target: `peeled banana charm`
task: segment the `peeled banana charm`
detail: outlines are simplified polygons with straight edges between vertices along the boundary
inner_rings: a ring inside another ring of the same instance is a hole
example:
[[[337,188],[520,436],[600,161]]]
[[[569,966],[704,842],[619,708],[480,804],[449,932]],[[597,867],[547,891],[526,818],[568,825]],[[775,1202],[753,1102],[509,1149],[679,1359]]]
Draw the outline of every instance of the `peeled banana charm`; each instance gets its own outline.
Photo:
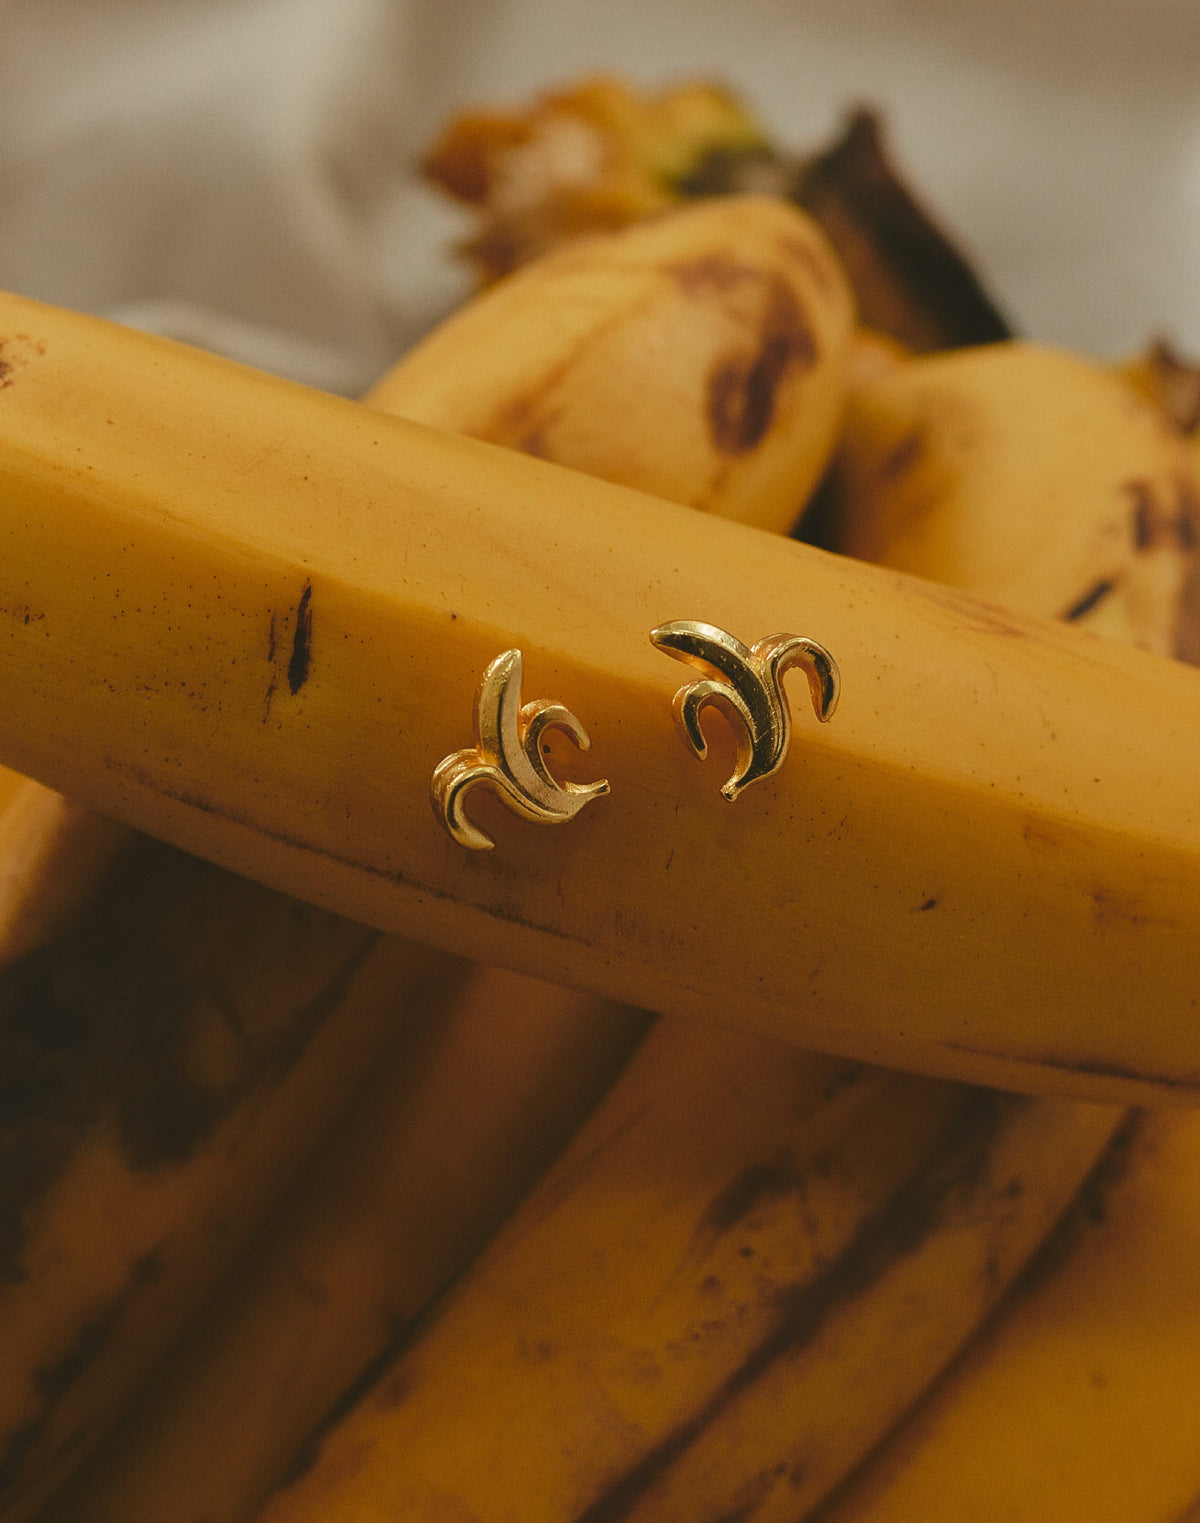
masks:
[[[730,633],[704,622],[674,621],[651,631],[651,642],[666,653],[711,675],[681,687],[674,697],[673,710],[681,736],[702,762],[707,757],[707,742],[699,722],[704,708],[714,707],[724,714],[737,733],[737,759],[734,772],[720,791],[731,803],[752,783],[777,772],[789,751],[791,726],[790,709],[781,681],[791,666],[803,666],[807,674],[814,711],[821,722],[829,721],[837,705],[840,683],[837,664],[827,649],[808,637],[784,634],[765,637],[748,648]]]
[[[549,772],[542,753],[542,736],[548,728],[562,729],[584,752],[590,748],[590,738],[576,717],[565,706],[542,699],[521,706],[522,651],[515,648],[504,652],[487,667],[477,694],[474,713],[475,747],[450,754],[436,766],[430,790],[435,812],[453,839],[469,849],[492,850],[496,843],[463,814],[464,795],[479,783],[491,785],[509,808],[526,819],[544,823],[562,823],[572,819],[587,802],[610,792],[607,779],[588,784],[558,783]]]

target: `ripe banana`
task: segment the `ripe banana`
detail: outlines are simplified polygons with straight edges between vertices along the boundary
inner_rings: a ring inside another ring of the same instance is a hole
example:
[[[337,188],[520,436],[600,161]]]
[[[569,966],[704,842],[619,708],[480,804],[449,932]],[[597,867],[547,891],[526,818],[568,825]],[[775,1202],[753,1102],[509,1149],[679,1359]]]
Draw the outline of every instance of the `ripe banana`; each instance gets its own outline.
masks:
[[[839,451],[839,486],[843,518],[838,549],[909,572],[931,564],[945,565],[945,580],[1026,612],[1051,612],[1100,634],[1187,660],[1200,652],[1200,637],[1190,587],[1200,527],[1200,492],[1188,447],[1123,377],[1081,357],[1031,344],[1012,343],[914,359],[855,386]]]
[[[669,1019],[656,1027],[566,1155],[405,1351],[325,1436],[312,1468],[271,1500],[261,1523],[472,1516],[482,1523],[594,1523],[610,1519],[794,1518],[815,1502],[887,1430],[947,1359],[1061,1211],[1116,1123],[1109,1109],[1027,1100],[818,1059],[757,1038],[695,1023],[688,1042]]]
[[[130,823],[356,918],[653,1009],[718,1018],[864,1058],[1015,1086],[1110,1100],[1192,1098],[1197,1090],[1194,991],[1200,942],[1200,817],[1190,808],[1200,689],[1189,670],[918,583],[477,442],[422,428],[155,339],[8,297],[0,314],[32,341],[12,368],[0,415],[3,521],[0,758]],[[789,764],[731,807],[672,732],[677,669],[647,638],[659,623],[684,618],[711,622],[749,642],[783,631],[817,637],[841,664],[844,696],[833,724],[799,723]],[[557,777],[610,780],[612,792],[560,829],[514,820],[486,799],[475,806],[500,848],[482,857],[443,835],[427,801],[434,766],[469,741],[474,693],[489,662],[515,646],[526,652],[527,697],[567,704],[596,740],[586,763],[556,737],[542,763]]]
[[[1145,1114],[1138,1119],[1026,1280],[938,1386],[821,1517],[822,1523],[1053,1523],[1084,1517],[1091,1523],[1184,1523],[1200,1514],[1200,1323],[1195,1271],[1200,1248],[1200,1113]]]
[[[499,970],[481,970],[457,987],[455,998],[431,1000],[415,1041],[409,1031],[378,1058],[376,1077],[322,1141],[319,1153],[274,1207],[252,1244],[97,1452],[39,1519],[42,1523],[232,1523],[251,1518],[288,1472],[321,1422],[406,1333],[433,1297],[481,1248],[535,1177],[551,1162],[628,1055],[646,1016]]]
[[[478,973],[451,1006],[424,1023],[420,1049],[403,1043],[260,1233],[252,1251],[53,1511],[60,1520],[231,1520],[247,1517],[280,1479],[319,1420],[487,1237],[556,1154],[646,1026],[646,1016],[495,970]],[[795,215],[760,202],[742,219],[715,205],[551,259],[486,295],[438,330],[379,383],[372,404],[505,442],[532,444],[567,464],[602,469],[637,486],[645,476],[678,499],[725,516],[756,516],[781,527],[795,515],[830,450],[849,334],[849,303],[818,237]],[[713,382],[734,355],[771,347],[763,323],[792,289],[813,309],[825,361],[781,384],[759,443],[721,465],[706,437]],[[733,290],[717,279],[681,284],[680,270],[732,270]],[[675,1029],[681,1053],[691,1045],[694,1022]],[[811,283],[824,258],[829,279],[823,295]],[[508,438],[518,416],[531,437]],[[624,405],[636,389],[639,409]]]
[[[1195,1357],[1197,1213],[1200,1196],[1200,1121],[1189,1115],[1138,1117],[1122,1132],[1073,1211],[1018,1288],[940,1384],[821,1514],[822,1523],[935,1523],[939,1519],[1044,1523],[1070,1516],[1121,1523],[1190,1517],[1200,1495],[1200,1368]],[[989,492],[992,509],[1051,562],[1081,551],[1083,576],[1067,606],[1109,633],[1193,658],[1194,507],[1175,438],[1132,399],[1127,378],[1156,403],[1163,402],[1142,372],[1123,378],[1064,355],[1017,346],[910,365],[857,398],[843,447],[847,538],[863,544],[899,523],[898,565],[923,545],[952,536],[959,565],[972,565],[976,549],[956,532],[963,509]],[[921,438],[921,452],[897,478],[876,464],[900,438]],[[1105,448],[1077,454],[1081,423]],[[1107,587],[1101,599],[1081,591],[1098,581]],[[1049,501],[1058,511],[1042,516],[1032,506]]]
[[[407,995],[419,1001],[421,979],[445,959],[286,899],[152,842],[136,839],[124,850],[68,929],[0,974],[5,1089],[3,1234],[0,1258],[0,1517],[25,1519],[79,1461],[213,1282],[266,1204],[372,1061]]]
[[[813,225],[779,202],[708,202],[614,236],[562,251],[518,273],[451,317],[381,382],[370,400],[391,413],[499,443],[718,515],[782,532],[791,529],[832,453],[844,403],[853,328],[850,291],[823,237]],[[496,332],[521,329],[522,338],[516,354],[496,341]],[[528,319],[535,297],[547,314],[535,323]]]

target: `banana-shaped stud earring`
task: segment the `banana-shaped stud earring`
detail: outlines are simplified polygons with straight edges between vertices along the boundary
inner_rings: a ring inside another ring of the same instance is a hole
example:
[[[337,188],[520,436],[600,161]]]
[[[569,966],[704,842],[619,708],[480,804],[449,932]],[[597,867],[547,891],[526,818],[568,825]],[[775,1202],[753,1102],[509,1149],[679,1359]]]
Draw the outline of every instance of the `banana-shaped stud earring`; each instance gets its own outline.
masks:
[[[737,739],[736,769],[720,791],[731,802],[752,783],[777,771],[787,755],[792,719],[781,679],[792,665],[804,668],[816,717],[823,722],[830,720],[838,701],[840,681],[836,660],[824,646],[806,637],[782,633],[766,637],[749,647],[719,627],[696,621],[674,621],[651,630],[650,639],[657,648],[708,675],[682,687],[674,694],[673,711],[681,736],[700,761],[707,757],[707,743],[699,722],[706,706],[718,709],[733,723]]]
[[[463,807],[468,790],[479,784],[489,784],[509,808],[526,819],[546,823],[561,823],[573,818],[587,802],[610,791],[607,779],[587,784],[559,783],[551,776],[541,752],[541,736],[552,726],[565,731],[582,751],[590,748],[590,740],[581,723],[565,706],[542,699],[521,705],[522,653],[516,648],[504,652],[488,666],[477,692],[474,711],[475,747],[449,754],[435,768],[431,782],[431,798],[435,814],[455,841],[472,850],[491,850],[496,843],[466,817]]]

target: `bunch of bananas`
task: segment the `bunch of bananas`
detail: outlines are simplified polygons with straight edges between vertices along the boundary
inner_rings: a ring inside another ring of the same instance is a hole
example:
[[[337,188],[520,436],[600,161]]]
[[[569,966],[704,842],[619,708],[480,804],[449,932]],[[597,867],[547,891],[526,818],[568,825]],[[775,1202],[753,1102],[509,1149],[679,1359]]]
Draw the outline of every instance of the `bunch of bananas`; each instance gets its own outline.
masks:
[[[0,1519],[5,1523],[679,1523],[1183,1518],[1200,1493],[1200,1296],[1194,1289],[1200,1126],[1189,1109],[1125,1110],[1195,1099],[1196,812],[1191,797],[1200,475],[1177,361],[1112,368],[1011,339],[971,275],[898,183],[864,212],[856,175],[882,151],[869,121],[815,161],[785,162],[737,103],[705,86],[648,101],[606,80],[549,98],[521,118],[471,117],[430,155],[441,178],[491,209],[473,257],[502,248],[512,268],[402,361],[361,406],[316,396],[186,349],[3,297],[2,515],[0,755],[104,814],[8,774],[0,834],[0,1160]],[[804,619],[870,682],[790,768],[732,811],[669,744],[672,673],[644,637],[656,617],[696,614],[757,634]],[[518,642],[538,680],[594,725],[613,798],[561,831],[539,831],[472,800],[500,847],[483,861],[436,835],[420,761],[450,748],[483,663]],[[889,255],[879,218],[903,221],[913,265]],[[805,531],[855,561],[783,537],[810,504]]]

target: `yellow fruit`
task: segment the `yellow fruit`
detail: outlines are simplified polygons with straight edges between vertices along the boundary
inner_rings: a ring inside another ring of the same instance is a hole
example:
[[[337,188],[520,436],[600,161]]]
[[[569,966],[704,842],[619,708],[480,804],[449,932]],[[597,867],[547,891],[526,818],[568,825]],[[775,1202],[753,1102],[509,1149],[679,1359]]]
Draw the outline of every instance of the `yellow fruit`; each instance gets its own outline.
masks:
[[[322,1140],[319,1152],[271,1211],[253,1242],[101,1448],[42,1517],[46,1523],[227,1523],[250,1518],[303,1453],[312,1432],[476,1253],[609,1083],[645,1026],[645,1016],[498,970],[481,970],[449,992],[436,990],[376,1060],[376,1073]]]
[[[803,1441],[788,1414],[811,1406],[821,1417],[803,1433],[821,1452],[803,1484],[816,1496],[880,1434],[953,1350],[1056,1214],[1113,1123],[1106,1112],[1003,1101],[918,1079],[871,1074],[680,1019],[662,1021],[571,1157],[521,1213],[533,1236],[494,1250],[508,1294],[497,1311],[493,1273],[469,1273],[429,1358],[452,1372],[496,1354],[476,1400],[433,1379],[406,1415],[437,1443],[439,1485],[464,1486],[521,1518],[594,1481],[602,1456],[646,1469],[676,1412],[713,1408],[713,1419],[670,1481],[709,1499],[752,1486]],[[632,1017],[493,972],[480,975],[416,1060],[383,1073],[176,1354],[160,1371],[99,1461],[83,1472],[51,1516],[59,1523],[240,1520],[294,1458],[300,1435],[373,1369],[383,1390],[406,1378],[383,1363],[386,1345],[513,1195],[516,1181],[606,1077]],[[567,460],[596,417],[617,423],[606,458],[635,483],[649,460],[663,417],[704,416],[703,378],[726,338],[698,315],[696,343],[673,346],[642,380],[642,410],[613,410],[677,298],[670,282],[600,280],[648,246],[644,233],[590,245],[587,259],[547,261],[436,334],[378,387],[373,399],[449,425],[457,413],[480,433],[517,397],[525,415],[552,416],[555,456]],[[382,1472],[370,1495],[395,1501],[390,1416],[363,1432],[372,1397],[329,1440],[332,1455],[371,1447]],[[681,450],[665,450],[672,492],[722,512],[755,510],[749,494],[711,496]],[[659,256],[675,264],[703,230],[725,256],[726,218],[681,218],[654,233]],[[640,1429],[614,1445],[588,1356],[602,1348],[611,1400],[635,1405]],[[581,345],[562,318],[587,299],[605,332],[624,311],[622,344]],[[335,1517],[356,1503],[323,1459],[309,1484]],[[534,1372],[504,1349],[541,1343],[547,1322],[570,1326]],[[826,1337],[769,1354],[769,1336],[793,1335],[808,1318]],[[770,270],[778,257],[768,241],[752,256],[744,233],[737,242],[745,265]],[[905,1344],[888,1380],[871,1380],[882,1344]],[[496,1410],[528,1412],[519,1444]],[[722,1445],[718,1484],[705,1475],[713,1444]],[[746,1377],[736,1399],[724,1389],[733,1365]],[[795,434],[798,420],[781,406],[777,424]],[[656,1389],[647,1372],[656,1357],[664,1367]],[[617,1131],[619,1146],[591,1145]],[[779,511],[765,490],[762,515]]]
[[[1116,1122],[1109,1109],[1018,1099],[820,1060],[752,1037],[697,1025],[687,1045],[669,1020],[658,1025],[561,1162],[421,1333],[324,1438],[313,1468],[275,1496],[261,1523],[471,1517],[483,1523],[557,1523],[614,1518],[794,1518],[814,1503],[885,1433],[947,1359],[1062,1209]]]
[[[1200,1375],[1196,1265],[1200,1244],[1200,1114],[1144,1115],[1135,1122],[1029,1277],[931,1395],[846,1490],[821,1523],[1054,1523],[1084,1517],[1091,1523],[1146,1523],[1193,1518],[1200,1489]]]
[[[1091,630],[1166,654],[1189,658],[1200,646],[1187,586],[1200,532],[1200,491],[1187,447],[1156,409],[1118,374],[1080,357],[1036,345],[1011,343],[910,360],[856,386],[841,446],[839,483],[845,519],[839,549],[910,572],[934,563],[945,566],[945,580],[1019,610],[1056,614]]]
[[[444,323],[379,384],[371,401],[390,412],[524,451],[727,518],[785,532],[793,526],[830,456],[841,420],[852,339],[852,305],[845,281],[820,231],[788,206],[765,199],[706,202],[629,231],[554,254],[506,280]],[[496,335],[520,330],[520,338],[501,343]]]
[[[939,1385],[822,1515],[823,1523],[1053,1523],[1065,1517],[1127,1523],[1191,1516],[1200,1487],[1200,1385],[1196,1356],[1196,1210],[1200,1192],[1200,1123],[1190,1115],[1136,1117],[1117,1139],[1076,1208],[1016,1290]],[[1083,574],[1068,606],[1094,628],[1193,660],[1196,497],[1178,433],[1185,424],[1195,377],[1167,355],[1154,356],[1123,378],[1071,357],[1022,345],[911,364],[857,396],[844,446],[845,543],[877,543],[888,562],[908,566],[933,544],[951,545],[960,578],[984,581],[988,540],[969,539],[963,522],[1013,536],[1005,564],[1008,600],[1027,607],[1051,569],[1079,555]],[[879,469],[889,452],[910,456],[900,472]]]
[[[213,1283],[271,1198],[366,1071],[408,1000],[422,1007],[421,980],[432,971],[444,981],[445,959],[239,880],[154,842],[133,840],[64,930],[0,974],[5,1090],[3,1236],[0,1240],[0,1517],[27,1518],[81,1459]]]
[[[1200,686],[1187,668],[764,533],[262,376],[159,339],[7,298],[0,311],[42,342],[13,373],[0,414],[6,554],[0,566],[0,605],[17,611],[0,630],[0,758],[118,818],[350,916],[649,1008],[720,1019],[875,1061],[1085,1097],[1161,1101],[1196,1095],[1194,992],[1200,943],[1200,822],[1192,798]],[[788,764],[732,807],[674,734],[671,708],[679,671],[647,638],[658,623],[701,618],[750,641],[785,630],[818,638],[841,664],[843,696],[835,721],[821,727],[799,711]],[[469,742],[475,690],[488,663],[513,646],[525,650],[526,697],[566,703],[594,737],[586,759],[556,737],[546,761],[560,777],[610,780],[611,793],[559,828],[514,819],[487,797],[472,806],[500,846],[485,856],[459,848],[440,828],[427,799],[433,767]]]

